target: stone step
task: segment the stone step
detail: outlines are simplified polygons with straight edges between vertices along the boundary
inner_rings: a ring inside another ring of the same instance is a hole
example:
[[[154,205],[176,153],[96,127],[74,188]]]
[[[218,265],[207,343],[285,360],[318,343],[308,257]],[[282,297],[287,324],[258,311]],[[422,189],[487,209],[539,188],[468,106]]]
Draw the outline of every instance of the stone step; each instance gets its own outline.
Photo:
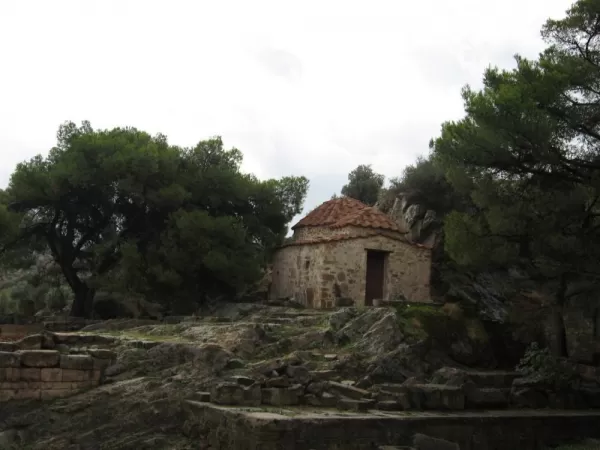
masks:
[[[514,380],[522,376],[518,372],[502,371],[466,371],[466,374],[469,379],[479,387],[484,388],[488,387],[491,388],[510,388]]]
[[[465,388],[466,398],[465,409],[497,409],[508,408],[509,404],[511,389],[509,388],[478,388],[473,385]]]
[[[184,410],[193,423],[201,420],[203,428],[208,430],[210,443],[214,450],[222,450],[234,448],[259,448],[263,450],[285,449],[290,450],[309,450],[323,447],[323,442],[332,442],[345,450],[363,450],[367,448],[383,448],[389,450],[419,448],[425,442],[424,438],[415,443],[414,436],[421,433],[436,439],[449,441],[445,448],[454,443],[460,448],[507,450],[539,448],[544,441],[557,442],[576,436],[582,438],[597,438],[600,434],[600,411],[588,410],[526,410],[426,412],[387,412],[379,411],[357,412],[350,410],[338,413],[327,409],[311,408],[306,405],[267,410],[260,408],[246,407],[238,408],[188,401],[183,404]],[[441,445],[446,443],[434,442]]]

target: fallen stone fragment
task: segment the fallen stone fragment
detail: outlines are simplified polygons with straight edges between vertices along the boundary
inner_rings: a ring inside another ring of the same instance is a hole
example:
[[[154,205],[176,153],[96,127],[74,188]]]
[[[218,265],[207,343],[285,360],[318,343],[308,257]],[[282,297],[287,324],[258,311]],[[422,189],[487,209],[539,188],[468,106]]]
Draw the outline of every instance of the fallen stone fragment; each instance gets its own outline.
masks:
[[[302,384],[306,384],[310,382],[312,377],[309,371],[306,367],[302,366],[288,366],[286,371],[287,375],[295,381]]]
[[[211,398],[210,392],[196,392],[193,397],[193,401],[194,400],[201,402],[210,402]]]
[[[340,397],[346,397],[352,399],[358,400],[369,397],[370,393],[367,391],[356,387],[350,386],[332,381],[326,383],[326,389],[331,393]]]

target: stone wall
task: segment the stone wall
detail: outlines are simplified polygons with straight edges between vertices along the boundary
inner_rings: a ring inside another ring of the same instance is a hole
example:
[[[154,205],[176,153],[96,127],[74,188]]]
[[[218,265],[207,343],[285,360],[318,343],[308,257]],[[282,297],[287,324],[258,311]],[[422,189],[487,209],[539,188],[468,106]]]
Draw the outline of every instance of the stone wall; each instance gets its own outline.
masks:
[[[300,246],[289,246],[281,249],[274,255],[270,296],[274,300],[284,298],[290,298],[308,307],[321,308],[320,293],[321,273],[326,245],[322,244]]]
[[[470,413],[393,415],[341,414],[330,413],[320,414],[299,410],[285,410],[265,411],[258,408],[239,409],[214,406],[206,403],[186,402],[184,406],[188,415],[190,427],[195,425],[200,435],[213,449],[242,450],[372,450],[380,445],[407,446],[412,445],[414,434],[421,433],[457,443],[461,450],[513,450],[524,449],[539,450],[547,448],[546,444],[554,444],[579,438],[600,436],[600,414],[596,411],[571,412],[523,411],[499,411]],[[429,448],[451,448],[438,446]]]
[[[90,350],[91,354],[62,354],[56,350],[23,350],[12,352],[0,352],[0,402],[16,399],[44,399],[67,396],[81,390],[99,385],[101,380],[104,368],[110,364],[113,354],[107,350]]]
[[[309,307],[328,308],[351,302],[357,306],[364,305],[366,282],[366,249],[379,250],[390,252],[386,260],[384,286],[384,300],[407,300],[417,302],[429,302],[430,296],[431,250],[406,243],[399,236],[371,235],[373,230],[353,229],[348,227],[348,232],[356,233],[357,237],[348,239],[326,241],[309,245],[290,245],[279,250],[274,257],[270,299],[291,298]]]

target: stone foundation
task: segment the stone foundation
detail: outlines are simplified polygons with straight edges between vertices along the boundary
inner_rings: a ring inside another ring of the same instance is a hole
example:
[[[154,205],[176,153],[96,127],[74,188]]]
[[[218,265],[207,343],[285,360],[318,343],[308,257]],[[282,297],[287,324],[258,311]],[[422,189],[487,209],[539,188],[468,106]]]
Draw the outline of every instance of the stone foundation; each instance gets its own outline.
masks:
[[[191,401],[185,405],[190,427],[196,426],[200,435],[214,450],[371,450],[385,445],[410,446],[415,434],[420,433],[457,443],[461,450],[514,450],[518,449],[539,450],[546,448],[546,444],[562,442],[573,438],[596,437],[600,436],[600,411],[501,411],[441,413],[385,413],[373,414],[321,412],[297,408],[231,408]]]
[[[68,396],[81,390],[97,386],[101,383],[104,369],[114,361],[114,355],[110,350],[92,349],[87,354],[65,354],[55,350],[47,350],[37,349],[33,350],[0,351],[0,403],[12,400],[32,399],[41,400],[51,398]]]

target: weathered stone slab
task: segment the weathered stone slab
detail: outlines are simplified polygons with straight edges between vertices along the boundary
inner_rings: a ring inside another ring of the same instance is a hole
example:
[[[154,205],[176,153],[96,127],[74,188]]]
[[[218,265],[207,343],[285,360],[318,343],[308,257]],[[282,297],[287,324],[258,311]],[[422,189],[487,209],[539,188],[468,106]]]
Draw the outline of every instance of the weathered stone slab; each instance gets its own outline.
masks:
[[[184,409],[191,419],[201,419],[209,434],[210,445],[214,448],[252,448],[264,450],[304,450],[334,448],[348,450],[371,450],[381,445],[410,446],[415,432],[455,442],[461,449],[480,450],[488,449],[507,450],[539,448],[540,442],[561,442],[574,436],[594,438],[600,436],[600,411],[538,411],[506,410],[502,411],[401,413],[364,413],[346,412],[337,414],[333,411],[304,407],[298,408],[290,407],[291,414],[280,414],[242,408],[220,407],[209,403],[184,402]]]
[[[26,367],[53,367],[58,365],[60,356],[59,352],[55,350],[26,350],[24,351],[20,351],[21,364]]]
[[[331,381],[327,383],[325,389],[329,392],[335,395],[352,399],[359,400],[364,398],[368,398],[370,395],[369,391],[364,390],[359,388],[341,383]]]
[[[20,354],[11,352],[0,352],[0,368],[9,368],[20,367],[21,363]]]
[[[414,447],[418,450],[460,450],[458,444],[445,440],[431,437],[426,435],[417,433],[414,438],[413,443]]]
[[[60,367],[63,369],[86,370],[94,370],[94,359],[89,355],[60,355]]]

